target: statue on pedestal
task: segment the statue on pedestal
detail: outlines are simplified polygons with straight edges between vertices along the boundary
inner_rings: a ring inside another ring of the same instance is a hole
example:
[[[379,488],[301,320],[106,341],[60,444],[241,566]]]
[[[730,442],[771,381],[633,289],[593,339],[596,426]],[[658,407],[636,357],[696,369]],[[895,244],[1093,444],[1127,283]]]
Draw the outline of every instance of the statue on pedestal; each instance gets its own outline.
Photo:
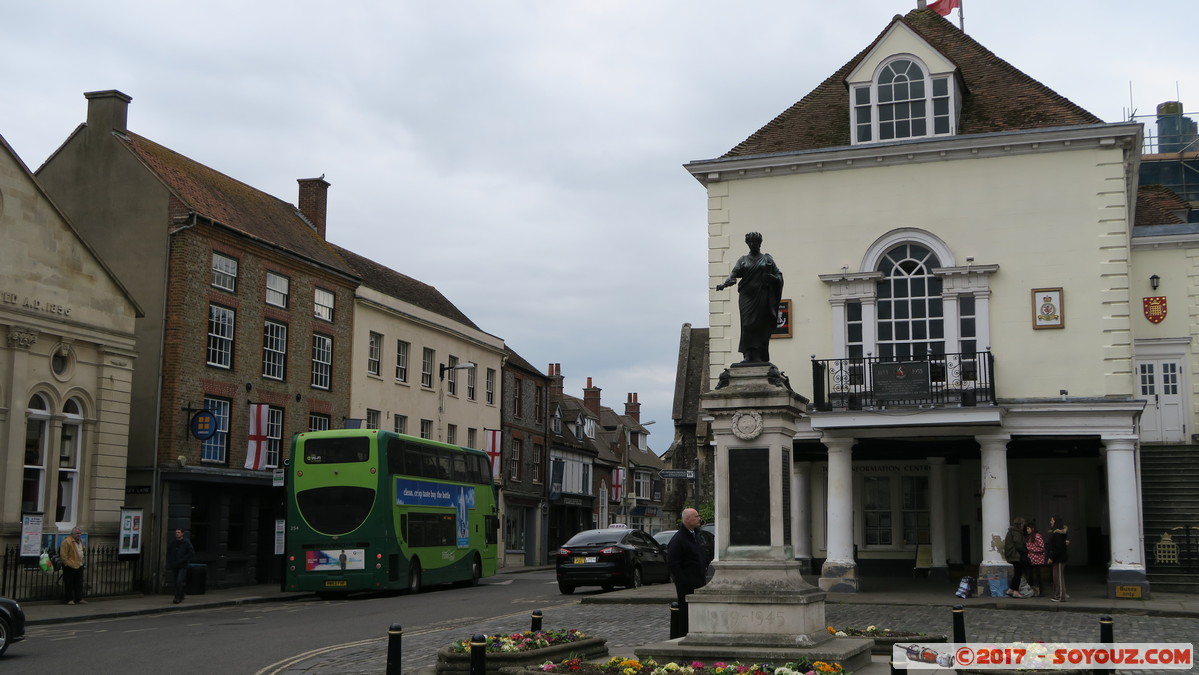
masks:
[[[740,365],[770,363],[769,346],[771,335],[777,326],[783,280],[783,275],[771,256],[761,252],[762,234],[750,231],[744,238],[750,250],[749,254],[740,257],[726,280],[715,287],[718,291],[738,284],[741,332],[738,350],[744,355]]]

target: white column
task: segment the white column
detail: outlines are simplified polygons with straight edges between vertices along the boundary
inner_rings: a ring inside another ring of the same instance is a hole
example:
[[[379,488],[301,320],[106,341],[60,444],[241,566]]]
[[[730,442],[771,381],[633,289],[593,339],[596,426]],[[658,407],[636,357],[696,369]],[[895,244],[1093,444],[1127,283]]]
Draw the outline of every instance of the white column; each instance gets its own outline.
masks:
[[[991,343],[991,339],[989,321],[989,304],[990,290],[979,290],[974,292],[975,302],[975,324],[977,345],[977,349],[980,353],[988,350]]]
[[[946,353],[956,353],[961,351],[960,344],[960,314],[958,302],[959,296],[956,292],[944,292],[942,296],[944,341]]]
[[[863,327],[863,356],[873,355],[877,355],[877,351],[876,334],[872,327],[876,325],[877,321],[877,301],[875,297],[861,298],[862,323]]]
[[[1009,574],[1012,566],[1004,560],[1003,542],[1009,527],[1009,500],[1007,458],[1007,444],[1010,439],[1007,435],[975,437],[981,446],[982,530],[982,563],[980,567],[980,579],[986,573]]]
[[[946,551],[945,508],[943,484],[943,471],[945,464],[945,457],[928,457],[930,471],[929,478],[929,493],[930,527],[932,558],[932,568],[929,575],[946,575]]]
[[[805,573],[810,572],[812,555],[811,534],[810,488],[811,462],[794,462],[792,470],[792,495],[791,502],[792,516],[791,520],[792,528],[793,555],[795,559],[800,561]]]
[[[1143,551],[1140,540],[1141,505],[1135,483],[1137,475],[1134,454],[1135,445],[1132,439],[1104,439],[1107,462],[1106,472],[1107,476],[1108,512],[1110,521],[1111,569],[1143,569]]]
[[[846,592],[857,592],[856,563],[853,558],[853,524],[854,506],[852,490],[852,450],[854,438],[826,438],[822,440],[828,449],[827,524],[827,557],[822,567],[820,586],[822,590],[834,590]]]
[[[834,299],[830,301],[833,335],[832,334],[833,354],[833,358],[839,359],[847,357],[846,341],[847,337],[846,332],[845,305],[846,303],[844,299]]]

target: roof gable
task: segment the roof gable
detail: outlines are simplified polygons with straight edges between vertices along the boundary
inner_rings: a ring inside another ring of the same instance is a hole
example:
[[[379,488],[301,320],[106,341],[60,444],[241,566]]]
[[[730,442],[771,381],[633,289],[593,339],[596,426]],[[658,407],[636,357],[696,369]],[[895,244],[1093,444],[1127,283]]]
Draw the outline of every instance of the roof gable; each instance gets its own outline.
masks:
[[[293,253],[332,270],[353,277],[351,270],[327,242],[318,235],[313,227],[294,206],[136,134],[113,134],[194,213],[252,238]]]
[[[869,81],[884,62],[896,55],[909,55],[918,58],[929,70],[930,74],[940,74],[954,71],[958,66],[933,47],[909,26],[897,17],[871,46],[847,75],[846,81],[850,82]]]
[[[917,9],[902,17],[897,16],[874,41],[803,98],[725,154],[725,158],[850,146],[848,78],[887,36],[900,34],[893,24],[900,22],[932,49],[957,66],[965,90],[957,130],[958,137],[964,135],[1103,123],[1100,119],[1061,96],[989,51],[934,11]]]

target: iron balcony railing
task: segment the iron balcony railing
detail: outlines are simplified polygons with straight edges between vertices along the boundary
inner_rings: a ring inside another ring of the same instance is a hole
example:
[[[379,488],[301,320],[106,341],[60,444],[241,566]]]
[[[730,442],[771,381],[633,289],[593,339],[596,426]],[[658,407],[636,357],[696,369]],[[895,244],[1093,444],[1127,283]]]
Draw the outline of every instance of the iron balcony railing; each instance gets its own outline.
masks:
[[[848,410],[866,410],[901,407],[941,406],[946,407],[968,407],[995,403],[995,390],[993,373],[993,355],[988,351],[911,357],[875,357],[832,359],[813,359],[813,392],[812,407],[819,411]]]

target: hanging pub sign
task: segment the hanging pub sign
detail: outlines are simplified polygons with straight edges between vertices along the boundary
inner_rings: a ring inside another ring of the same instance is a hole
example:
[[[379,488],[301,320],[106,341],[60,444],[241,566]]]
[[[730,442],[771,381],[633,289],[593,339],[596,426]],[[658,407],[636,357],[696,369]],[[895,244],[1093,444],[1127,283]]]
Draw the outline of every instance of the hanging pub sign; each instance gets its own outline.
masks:
[[[873,364],[874,390],[875,398],[881,401],[888,401],[929,398],[930,392],[929,365],[924,362],[884,362]]]
[[[1154,297],[1143,297],[1143,309],[1145,318],[1152,323],[1157,324],[1162,322],[1167,317],[1167,299],[1164,295]]]

